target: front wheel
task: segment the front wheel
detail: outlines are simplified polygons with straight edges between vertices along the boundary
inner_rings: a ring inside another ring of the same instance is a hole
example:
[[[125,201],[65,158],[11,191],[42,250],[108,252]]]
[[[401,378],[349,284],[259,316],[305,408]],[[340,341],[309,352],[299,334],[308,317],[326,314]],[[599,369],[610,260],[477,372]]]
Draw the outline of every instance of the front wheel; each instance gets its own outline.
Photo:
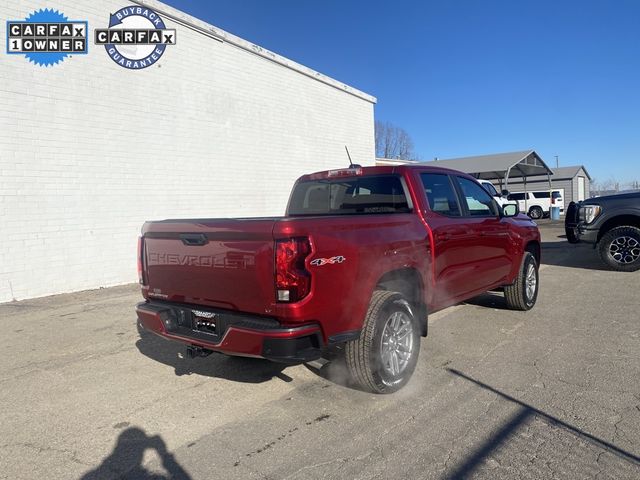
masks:
[[[505,298],[509,309],[526,311],[531,309],[535,304],[537,299],[539,287],[539,274],[537,262],[534,256],[529,252],[525,252],[522,261],[518,275],[514,283],[505,287]]]
[[[403,387],[409,380],[417,364],[420,346],[420,328],[410,305],[401,294],[395,292],[376,290],[373,294],[359,339],[347,343],[345,349],[347,365],[352,378],[361,388],[376,393],[392,393]]]
[[[613,229],[604,234],[598,244],[598,248],[600,256],[604,263],[614,270],[629,272],[640,270],[640,229],[632,226],[621,226]]]

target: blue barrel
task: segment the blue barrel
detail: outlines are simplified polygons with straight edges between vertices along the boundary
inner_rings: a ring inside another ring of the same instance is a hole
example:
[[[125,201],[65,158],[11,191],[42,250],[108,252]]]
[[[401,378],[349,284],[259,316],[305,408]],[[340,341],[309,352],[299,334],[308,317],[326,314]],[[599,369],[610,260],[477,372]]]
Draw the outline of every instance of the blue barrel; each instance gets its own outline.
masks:
[[[552,206],[551,209],[551,215],[550,215],[552,220],[559,220],[560,218],[560,207]]]

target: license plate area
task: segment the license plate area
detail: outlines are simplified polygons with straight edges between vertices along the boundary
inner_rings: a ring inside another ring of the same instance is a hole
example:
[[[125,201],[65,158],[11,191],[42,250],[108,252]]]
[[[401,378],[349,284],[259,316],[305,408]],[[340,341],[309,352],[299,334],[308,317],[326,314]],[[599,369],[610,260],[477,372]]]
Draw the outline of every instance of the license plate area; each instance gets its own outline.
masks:
[[[218,335],[219,320],[217,314],[213,312],[197,310],[191,310],[192,324],[192,330],[212,335]]]
[[[222,320],[220,314],[209,311],[203,310],[180,307],[173,307],[173,313],[175,321],[173,331],[179,334],[205,338],[218,337],[222,330]]]
[[[249,315],[204,307],[175,304],[168,304],[167,308],[163,310],[165,328],[169,332],[185,338],[192,338],[215,343],[219,342],[229,327],[234,327],[253,330],[271,330],[281,328],[280,323],[272,318]]]

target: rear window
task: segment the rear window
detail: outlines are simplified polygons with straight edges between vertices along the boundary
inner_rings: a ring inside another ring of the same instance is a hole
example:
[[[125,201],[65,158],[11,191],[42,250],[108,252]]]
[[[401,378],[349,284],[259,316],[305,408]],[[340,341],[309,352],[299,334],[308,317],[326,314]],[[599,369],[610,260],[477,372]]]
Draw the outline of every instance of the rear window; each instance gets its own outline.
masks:
[[[384,213],[405,213],[410,212],[411,208],[400,178],[392,175],[347,178],[327,179],[299,182],[295,187],[289,205],[288,216],[312,215],[369,214]]]
[[[544,198],[550,199],[550,195],[548,191],[544,191],[542,192],[532,192],[534,197],[539,199]],[[551,198],[556,199],[560,198],[562,197],[559,191],[553,191],[551,195]]]
[[[523,193],[514,193],[507,196],[508,200],[524,200],[525,198],[525,194]]]

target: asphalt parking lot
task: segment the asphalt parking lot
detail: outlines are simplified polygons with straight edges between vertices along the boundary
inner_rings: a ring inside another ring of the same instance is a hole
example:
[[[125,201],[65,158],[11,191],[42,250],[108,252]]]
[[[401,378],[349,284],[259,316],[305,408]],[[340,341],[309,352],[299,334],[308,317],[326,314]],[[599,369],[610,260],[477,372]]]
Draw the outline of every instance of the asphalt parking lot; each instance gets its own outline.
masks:
[[[640,272],[628,274],[604,270],[592,249],[583,245],[570,245],[562,237],[562,226],[541,221],[544,244],[538,305],[530,312],[506,311],[501,294],[489,294],[430,316],[430,335],[423,343],[418,368],[409,386],[392,396],[375,396],[345,386],[344,368],[339,361],[317,369],[304,365],[285,367],[259,360],[213,356],[191,360],[180,357],[184,347],[149,335],[138,336],[133,307],[140,297],[136,286],[125,286],[0,305],[2,363],[0,369],[0,477],[13,480],[43,478],[70,479],[150,478],[211,479],[360,479],[547,478],[640,479]]]

